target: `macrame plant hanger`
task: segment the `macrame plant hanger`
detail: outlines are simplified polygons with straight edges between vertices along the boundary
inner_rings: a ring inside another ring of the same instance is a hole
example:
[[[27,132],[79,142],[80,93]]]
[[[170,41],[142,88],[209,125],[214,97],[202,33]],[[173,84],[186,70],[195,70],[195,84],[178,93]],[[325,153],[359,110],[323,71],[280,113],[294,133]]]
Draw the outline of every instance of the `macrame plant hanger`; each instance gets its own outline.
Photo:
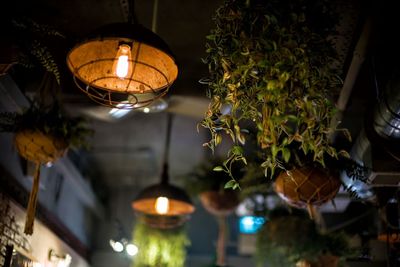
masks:
[[[25,159],[34,163],[35,164],[35,168],[32,187],[27,207],[24,233],[28,235],[32,235],[33,231],[38,195],[40,180],[40,173],[41,165],[53,162],[64,155],[67,148],[66,144],[63,140],[59,140],[53,136],[47,134],[37,129],[25,129],[18,131],[15,135],[15,145],[19,154]],[[50,73],[46,72],[40,85],[38,91],[38,99],[36,104],[38,109],[51,110],[58,107],[57,98],[54,88],[59,86],[54,78]],[[30,104],[35,106],[35,100]]]

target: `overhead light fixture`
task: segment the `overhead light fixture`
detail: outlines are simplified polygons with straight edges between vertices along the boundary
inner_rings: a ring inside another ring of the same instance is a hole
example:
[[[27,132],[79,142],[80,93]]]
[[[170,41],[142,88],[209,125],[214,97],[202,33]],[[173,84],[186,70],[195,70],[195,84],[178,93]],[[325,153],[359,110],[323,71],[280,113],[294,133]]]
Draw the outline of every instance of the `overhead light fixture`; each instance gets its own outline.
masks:
[[[160,183],[151,186],[144,189],[137,197],[132,204],[133,209],[141,213],[149,215],[172,216],[177,216],[190,214],[194,212],[194,207],[188,195],[180,188],[176,186],[169,184],[168,166],[169,165],[165,164],[163,170],[162,178]]]
[[[141,191],[132,204],[133,209],[141,214],[145,214],[144,221],[151,226],[157,228],[172,228],[180,225],[185,222],[190,214],[194,212],[195,208],[186,192],[180,188],[173,185],[169,184],[169,179],[167,158],[169,149],[171,126],[171,114],[168,113],[168,120],[166,144],[164,159],[164,164],[160,183],[148,187]]]
[[[142,108],[165,95],[172,84],[176,80],[178,73],[178,68],[171,51],[166,43],[157,35],[134,21],[133,10],[133,0],[128,8],[130,8],[129,23],[119,23],[107,25],[101,28],[71,49],[67,56],[67,64],[79,89],[94,101],[100,104],[115,108],[121,108],[119,104],[124,103],[123,109],[131,109]],[[155,11],[153,16],[157,16]],[[146,98],[142,99],[143,94]]]
[[[110,239],[109,243],[112,248],[115,252],[122,252],[124,249],[124,245],[122,240],[116,240],[118,241],[111,239]]]
[[[128,255],[131,256],[135,256],[138,252],[138,247],[132,243],[129,243],[127,239],[123,238],[119,240],[115,240],[111,239],[110,238],[109,243],[112,249],[116,252],[120,253],[124,251],[125,250]]]
[[[128,241],[126,237],[126,233],[123,226],[121,222],[118,219],[114,222],[116,222],[117,233],[114,237],[109,240],[109,243],[113,251],[120,253],[124,251],[125,251],[128,256],[134,256],[136,255],[138,251],[138,247],[132,243]]]

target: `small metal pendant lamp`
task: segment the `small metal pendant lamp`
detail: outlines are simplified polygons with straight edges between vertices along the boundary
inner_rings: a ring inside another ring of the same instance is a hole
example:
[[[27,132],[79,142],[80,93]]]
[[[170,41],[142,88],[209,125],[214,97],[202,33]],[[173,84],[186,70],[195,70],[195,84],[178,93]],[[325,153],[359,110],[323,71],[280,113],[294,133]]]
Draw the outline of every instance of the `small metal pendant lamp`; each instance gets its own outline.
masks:
[[[148,187],[141,191],[132,204],[133,209],[137,212],[143,215],[144,221],[151,227],[164,229],[177,227],[187,221],[190,214],[194,212],[195,208],[186,192],[180,188],[173,185],[169,184],[168,166],[167,159],[168,156],[171,131],[171,123],[172,119],[170,113],[168,113],[168,122],[167,129],[166,148],[164,158],[164,164],[160,183]]]
[[[89,36],[82,42],[73,47],[67,56],[67,64],[79,89],[94,101],[100,104],[114,108],[131,109],[141,108],[150,104],[166,94],[178,75],[178,68],[171,51],[165,42],[153,32],[137,23],[133,13],[134,1],[130,0],[128,23],[119,23],[107,25],[99,29]]]

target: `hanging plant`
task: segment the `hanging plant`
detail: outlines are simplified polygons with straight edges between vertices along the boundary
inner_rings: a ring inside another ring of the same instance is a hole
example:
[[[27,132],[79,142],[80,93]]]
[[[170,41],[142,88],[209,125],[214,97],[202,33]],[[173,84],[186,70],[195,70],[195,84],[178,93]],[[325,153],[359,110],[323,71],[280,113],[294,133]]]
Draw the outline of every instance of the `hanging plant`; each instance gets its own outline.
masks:
[[[133,243],[139,247],[139,253],[134,257],[133,267],[146,267],[150,266],[167,267],[183,267],[186,259],[186,247],[190,245],[190,240],[188,239],[186,231],[184,227],[180,227],[172,229],[163,230],[150,227],[144,223],[139,221],[135,226],[133,234]]]
[[[11,19],[5,27],[6,36],[2,43],[9,51],[12,46],[12,52],[16,55],[4,55],[12,58],[11,64],[17,63],[28,68],[39,66],[48,72],[53,74],[58,84],[60,84],[61,75],[60,74],[60,70],[54,55],[56,49],[65,38],[65,37],[62,33],[48,25],[39,23],[27,17],[16,17]],[[53,45],[56,48],[52,48]]]
[[[36,165],[32,189],[27,208],[27,216],[24,233],[31,235],[33,232],[33,227],[39,186],[40,170],[40,165],[53,162],[64,155],[66,151],[69,147],[79,147],[85,145],[87,138],[92,132],[86,125],[82,118],[69,118],[64,115],[57,101],[54,102],[49,105],[45,105],[44,98],[32,102],[29,108],[21,113],[12,113],[8,112],[0,113],[0,132],[15,132],[14,143],[17,150],[21,156],[27,160],[34,162]],[[47,89],[53,85],[51,78],[46,72],[43,81],[42,86],[39,91],[38,95],[45,96],[49,96]]]
[[[291,214],[284,210],[274,210],[267,221],[262,228],[257,234],[256,253],[256,258],[259,265],[264,266],[266,262],[270,267],[286,266],[290,267],[299,266],[313,266],[336,267],[340,259],[344,259],[347,256],[354,255],[354,251],[349,247],[348,238],[343,232],[324,234],[318,232],[313,221],[309,220],[303,213],[296,212]],[[306,263],[309,265],[300,265],[300,263]]]
[[[217,172],[213,170],[213,166],[222,164],[222,159],[213,159],[197,167],[197,169],[192,173],[191,177],[187,181],[186,188],[191,194],[199,196],[201,202],[205,209],[213,215],[218,216],[225,214],[229,214],[239,203],[239,197],[238,193],[231,190],[224,190],[230,186],[229,182],[231,178],[226,172]],[[244,174],[243,169],[237,165],[231,170],[237,179],[241,179]]]
[[[222,160],[218,159],[214,159],[205,163],[198,167],[189,180],[187,186],[190,193],[198,195],[201,203],[205,210],[216,218],[218,225],[218,238],[216,248],[216,266],[226,266],[226,236],[227,228],[226,217],[234,212],[234,211],[240,202],[239,197],[239,192],[231,190],[226,190],[226,184],[230,179],[229,175],[224,172],[217,172],[213,171],[213,167],[217,164],[221,164]],[[236,166],[237,167],[232,170],[236,177],[240,179],[243,175],[243,170]]]
[[[249,0],[229,0],[217,10],[214,20],[216,26],[207,37],[208,41],[206,45],[208,54],[204,61],[208,64],[210,75],[208,80],[209,94],[211,102],[201,125],[211,132],[211,140],[205,145],[213,150],[220,144],[224,135],[229,136],[233,143],[226,159],[223,164],[214,169],[231,174],[232,163],[239,161],[247,164],[243,147],[250,136],[245,126],[254,129],[258,147],[261,151],[262,167],[267,177],[273,177],[276,168],[287,169],[287,164],[295,161],[296,154],[300,154],[323,166],[326,154],[336,159],[340,153],[347,156],[346,151],[337,151],[329,142],[328,137],[334,130],[330,126],[335,110],[331,97],[340,90],[339,72],[335,67],[335,52],[328,38],[333,32],[335,21],[328,1],[304,0],[265,1]],[[238,187],[237,180],[231,175],[230,187]]]

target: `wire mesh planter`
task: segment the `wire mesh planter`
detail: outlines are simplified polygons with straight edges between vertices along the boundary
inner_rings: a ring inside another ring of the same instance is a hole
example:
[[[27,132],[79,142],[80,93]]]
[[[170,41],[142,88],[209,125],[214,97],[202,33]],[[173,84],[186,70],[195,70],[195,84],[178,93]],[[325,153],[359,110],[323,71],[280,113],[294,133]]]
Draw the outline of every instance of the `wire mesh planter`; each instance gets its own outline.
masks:
[[[319,206],[333,199],[336,195],[340,188],[341,184],[339,177],[330,173],[327,173],[317,168],[309,167],[302,167],[300,168],[296,168],[290,171],[282,172],[276,179],[274,187],[278,195],[288,204],[297,208],[307,208],[311,217],[314,217],[313,206]]]
[[[68,146],[63,140],[44,133],[38,130],[23,130],[15,133],[15,145],[20,155],[24,158],[35,163],[36,164],[32,188],[29,199],[25,224],[24,233],[30,235],[33,233],[33,228],[36,210],[37,199],[39,190],[40,168],[41,164],[45,164],[51,162],[53,162],[64,155],[68,147]]]

